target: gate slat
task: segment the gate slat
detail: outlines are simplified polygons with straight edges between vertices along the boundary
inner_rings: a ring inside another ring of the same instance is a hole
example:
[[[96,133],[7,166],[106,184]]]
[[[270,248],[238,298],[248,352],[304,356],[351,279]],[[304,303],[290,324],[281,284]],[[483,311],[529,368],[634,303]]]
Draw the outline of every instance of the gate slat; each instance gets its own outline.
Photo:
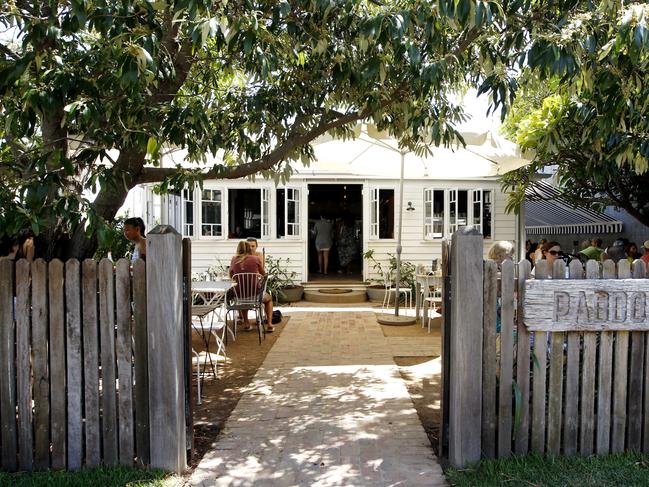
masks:
[[[148,375],[148,345],[146,283],[146,268],[144,260],[138,259],[133,266],[133,296],[135,329],[134,333],[135,341],[134,347],[135,363],[135,386],[134,395],[136,422],[136,450],[139,465],[148,465],[150,461],[149,422]]]
[[[498,285],[497,276],[497,264],[491,260],[485,260],[484,290],[483,341],[483,363],[482,424],[482,445],[483,453],[486,458],[496,458],[496,406],[497,402],[496,385],[496,366],[497,362],[496,345],[497,290]]]
[[[103,259],[99,265],[100,328],[101,370],[102,402],[103,462],[108,465],[116,465],[118,460],[116,381],[115,360],[115,300],[113,270],[113,263],[107,259]]]
[[[0,314],[0,383],[1,457],[1,464],[3,469],[13,471],[17,468],[16,394],[14,378],[15,378],[15,333],[13,315],[14,302],[13,297],[14,269],[14,262],[8,259],[0,259]]]
[[[597,333],[593,332],[585,332],[583,340],[582,392],[581,397],[581,419],[580,454],[587,457],[593,453],[593,445],[595,426],[595,392],[596,370],[597,342]],[[586,279],[599,279],[599,263],[593,260],[588,260],[586,267]]]
[[[613,357],[613,332],[602,332],[600,336],[598,377],[597,422],[596,447],[596,454],[608,454],[610,450],[611,412],[611,397],[613,369],[612,365]],[[607,260],[602,264],[603,270],[602,278],[607,279],[616,279],[616,274],[615,263],[611,260]]]
[[[531,270],[531,264],[527,259],[523,259],[519,264],[518,290],[517,331],[517,348],[516,381],[518,385],[521,397],[520,423],[516,429],[515,440],[515,448],[516,454],[521,455],[529,453],[530,403],[530,334],[525,325],[523,319],[523,306],[525,290],[525,280],[529,279]]]
[[[73,470],[81,468],[83,459],[82,434],[82,393],[81,320],[81,302],[80,265],[78,260],[72,259],[66,262],[65,269],[66,314],[67,388],[67,427],[68,469]]]
[[[573,455],[577,452],[579,419],[578,415],[580,358],[580,353],[581,341],[579,332],[568,332],[567,339],[566,386],[564,422],[564,455]],[[570,279],[583,279],[583,274],[582,264],[577,260],[573,260],[570,264]]]
[[[532,413],[532,428],[531,447],[534,452],[544,453],[545,447],[546,407],[547,351],[548,333],[544,332],[534,332],[534,367],[533,365],[532,395],[533,406]],[[536,263],[535,274],[535,279],[547,279],[548,271],[547,261],[541,260]]]
[[[501,348],[499,398],[498,457],[507,457],[511,455],[512,439],[512,402],[513,380],[513,351],[514,347],[513,338],[514,302],[514,262],[506,259],[502,264],[501,281]]]
[[[629,341],[629,332],[619,331],[616,332],[615,345],[613,399],[613,423],[611,443],[611,449],[612,453],[624,452],[626,438],[627,402],[628,361]],[[630,267],[629,262],[625,260],[618,261],[618,278],[623,279],[627,279],[631,277]]]
[[[50,350],[51,410],[51,438],[52,446],[51,458],[52,469],[64,469],[66,465],[66,400],[65,393],[66,389],[65,348],[64,291],[63,263],[59,259],[54,259],[49,264],[49,278],[48,282],[49,294],[50,324],[49,346]]]
[[[629,389],[630,393],[628,399],[628,435],[627,448],[640,451],[642,444],[642,399],[644,395],[643,387],[644,347],[644,343],[646,332],[637,331],[631,333],[631,346],[629,372]],[[632,266],[632,273],[634,279],[645,278],[645,263],[641,260],[636,260]]]
[[[16,264],[16,350],[17,386],[17,400],[19,423],[18,445],[19,451],[19,468],[24,471],[31,471],[33,467],[32,388],[31,349],[30,339],[31,319],[31,301],[30,297],[31,285],[31,268],[29,260],[21,259]]]
[[[562,412],[563,380],[564,350],[565,332],[552,332],[551,337],[550,368],[548,404],[548,418],[547,449],[548,453],[559,455],[561,446]],[[555,260],[553,270],[553,280],[565,279],[565,263],[561,260]]]
[[[34,467],[39,470],[49,469],[50,463],[50,411],[48,353],[47,339],[48,335],[47,292],[47,265],[43,259],[37,259],[32,265],[32,348],[34,381],[33,386],[34,414],[34,434],[35,446]]]
[[[124,259],[120,259],[116,266],[116,299],[117,321],[117,354],[119,393],[118,397],[119,427],[119,458],[120,464],[129,466],[133,465],[134,455],[133,401],[132,386],[132,345],[131,322],[131,306],[130,263]]]
[[[85,259],[82,264],[83,329],[83,340],[84,352],[83,356],[84,368],[85,454],[85,464],[90,467],[99,465],[101,458],[101,440],[99,416],[99,367],[98,344],[99,334],[97,318],[97,263],[91,259]]]

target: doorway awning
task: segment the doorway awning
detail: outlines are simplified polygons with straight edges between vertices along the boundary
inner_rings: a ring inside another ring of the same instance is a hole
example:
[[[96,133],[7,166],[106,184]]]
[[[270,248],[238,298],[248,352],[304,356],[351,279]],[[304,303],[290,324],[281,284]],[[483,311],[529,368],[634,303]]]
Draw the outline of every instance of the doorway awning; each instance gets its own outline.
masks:
[[[551,185],[543,181],[535,183],[534,187],[526,189],[525,210],[525,228],[527,236],[536,235],[540,236],[553,235],[601,234],[620,233],[623,229],[623,223],[609,215],[592,210],[582,206],[575,206],[562,197],[559,191]]]

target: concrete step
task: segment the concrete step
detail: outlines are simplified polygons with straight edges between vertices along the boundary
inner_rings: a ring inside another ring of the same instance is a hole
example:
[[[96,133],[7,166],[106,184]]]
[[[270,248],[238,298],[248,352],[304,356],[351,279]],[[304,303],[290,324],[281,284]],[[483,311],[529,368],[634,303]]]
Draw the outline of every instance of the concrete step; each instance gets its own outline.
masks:
[[[346,286],[328,287],[318,286],[320,287],[313,287],[305,290],[303,299],[306,301],[320,303],[359,303],[367,301],[367,295],[365,289],[353,289]],[[336,293],[327,291],[334,291],[338,289],[345,292]]]

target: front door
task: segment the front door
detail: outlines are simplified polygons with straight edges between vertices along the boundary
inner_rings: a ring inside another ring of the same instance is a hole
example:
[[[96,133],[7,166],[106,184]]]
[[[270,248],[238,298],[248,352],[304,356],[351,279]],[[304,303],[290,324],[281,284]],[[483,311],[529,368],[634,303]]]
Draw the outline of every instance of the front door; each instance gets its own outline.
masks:
[[[362,281],[363,205],[361,184],[309,184],[308,189],[309,200],[308,205],[308,261],[309,281],[327,281],[331,282],[340,281]],[[316,228],[327,228],[328,225],[316,224],[321,218],[331,222],[331,232],[330,239],[323,235],[317,236],[315,232]],[[330,247],[328,251],[324,250],[318,250],[318,246],[322,248]]]

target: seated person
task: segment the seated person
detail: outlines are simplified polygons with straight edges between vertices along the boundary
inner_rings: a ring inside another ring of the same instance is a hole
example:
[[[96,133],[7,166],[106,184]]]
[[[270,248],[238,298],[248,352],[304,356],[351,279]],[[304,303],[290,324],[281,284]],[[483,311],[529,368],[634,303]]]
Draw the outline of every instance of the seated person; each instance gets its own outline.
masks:
[[[579,252],[580,258],[584,262],[588,260],[595,260],[599,261],[604,250],[601,246],[603,241],[599,238],[593,238],[590,246],[584,249]]]
[[[260,259],[265,266],[265,257],[263,253],[259,251],[258,250],[258,242],[256,238],[252,237],[247,237],[246,242],[250,245],[251,249],[253,255],[255,255],[260,258]]]
[[[253,255],[251,247],[247,241],[240,241],[237,246],[236,255],[232,257],[229,269],[230,278],[239,273],[255,273],[266,276],[263,261],[257,256]],[[274,331],[274,327],[269,320],[272,320],[273,308],[273,303],[270,295],[265,293],[263,299],[267,323],[266,332],[270,333]],[[248,315],[247,311],[241,311],[242,317],[244,324],[244,331],[250,331],[253,329],[248,320]]]

